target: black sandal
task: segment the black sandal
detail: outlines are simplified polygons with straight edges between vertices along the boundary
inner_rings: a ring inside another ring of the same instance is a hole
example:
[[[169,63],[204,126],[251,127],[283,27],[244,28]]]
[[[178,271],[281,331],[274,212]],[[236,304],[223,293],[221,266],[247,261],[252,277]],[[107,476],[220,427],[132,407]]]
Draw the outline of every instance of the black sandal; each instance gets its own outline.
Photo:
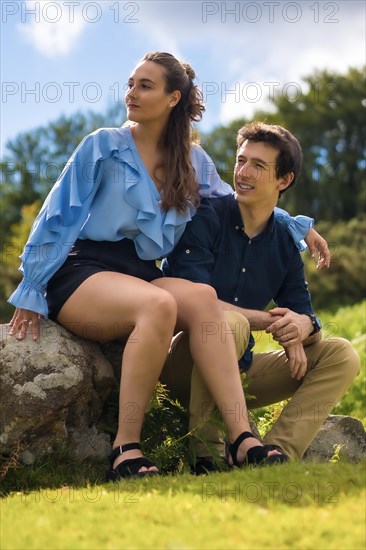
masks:
[[[287,462],[289,460],[286,454],[275,454],[268,456],[269,451],[276,450],[273,445],[255,446],[249,449],[243,462],[239,462],[237,458],[237,454],[240,444],[246,439],[256,437],[250,432],[242,432],[234,442],[229,445],[229,452],[235,466],[240,467],[244,465],[250,465],[254,466],[259,465],[269,465]]]
[[[113,468],[113,464],[118,456],[127,451],[136,449],[141,451],[141,447],[139,443],[129,443],[124,445],[121,445],[114,449],[109,456],[110,464],[110,468],[106,473],[106,477],[107,481],[117,481],[122,478],[135,478],[146,477],[154,475],[159,475],[159,472],[155,471],[146,471],[140,472],[141,466],[150,467],[155,466],[152,462],[144,457],[141,457],[132,459],[128,459],[122,462],[115,468]]]
[[[191,465],[190,470],[191,474],[199,476],[200,475],[204,475],[220,471],[218,467],[213,460],[214,459],[208,458],[197,458],[196,463]]]

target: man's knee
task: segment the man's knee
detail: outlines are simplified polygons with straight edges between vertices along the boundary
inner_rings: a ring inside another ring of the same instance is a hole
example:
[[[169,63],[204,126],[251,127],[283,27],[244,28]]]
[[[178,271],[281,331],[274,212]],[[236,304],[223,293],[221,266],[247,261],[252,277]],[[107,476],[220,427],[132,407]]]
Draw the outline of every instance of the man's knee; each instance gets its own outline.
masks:
[[[337,338],[331,338],[322,341],[326,344],[327,348],[324,358],[320,359],[319,363],[329,363],[335,369],[335,373],[338,378],[343,378],[350,385],[359,373],[360,369],[360,359],[359,355],[351,343],[346,338],[335,337]]]
[[[188,409],[191,387],[191,377],[193,365],[193,361],[190,353],[189,342],[189,338],[187,332],[180,332],[173,338],[169,353],[160,376],[160,380],[168,389],[172,398],[177,399],[184,407]]]
[[[351,343],[347,340],[343,338],[339,338],[337,343],[338,347],[337,356],[348,376],[352,382],[360,372],[360,357],[359,355]]]
[[[225,317],[228,323],[230,328],[230,332],[234,339],[236,350],[237,358],[240,359],[244,353],[248,345],[250,334],[250,326],[249,322],[245,316],[238,312],[234,311],[227,310],[225,313]]]

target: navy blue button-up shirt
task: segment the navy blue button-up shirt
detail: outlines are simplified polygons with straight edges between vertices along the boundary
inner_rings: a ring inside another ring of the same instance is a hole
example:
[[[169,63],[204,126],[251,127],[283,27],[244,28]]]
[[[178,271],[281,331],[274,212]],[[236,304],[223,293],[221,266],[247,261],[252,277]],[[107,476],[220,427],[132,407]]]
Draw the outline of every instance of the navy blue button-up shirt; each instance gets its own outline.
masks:
[[[264,231],[259,235],[251,239],[243,232],[243,222],[239,208],[234,195],[229,195],[219,198],[202,200],[200,208],[192,220],[188,223],[185,231],[174,251],[163,261],[162,267],[165,275],[184,278],[196,282],[206,283],[215,288],[219,299],[237,306],[248,309],[263,310],[272,300],[280,307],[286,307],[300,314],[313,312],[310,297],[304,275],[304,265],[298,250],[282,219],[272,215]],[[239,363],[241,368],[249,368],[252,358],[253,336],[248,347]]]

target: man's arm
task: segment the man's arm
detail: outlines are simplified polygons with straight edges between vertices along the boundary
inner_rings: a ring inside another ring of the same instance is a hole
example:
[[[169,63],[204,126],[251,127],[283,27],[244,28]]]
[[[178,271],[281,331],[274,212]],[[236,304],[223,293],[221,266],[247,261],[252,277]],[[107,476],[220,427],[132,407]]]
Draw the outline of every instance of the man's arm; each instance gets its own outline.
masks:
[[[272,324],[277,320],[281,320],[282,316],[278,315],[277,316],[273,315],[269,312],[258,310],[248,309],[244,308],[219,300],[222,306],[225,311],[235,311],[245,316],[249,321],[251,330],[258,331],[265,330]]]
[[[280,288],[273,299],[277,306],[268,312],[276,317],[271,324],[267,327],[266,332],[272,334],[274,338],[283,346],[289,346],[300,342],[307,345],[316,341],[320,338],[320,334],[316,333],[310,337],[313,332],[314,328],[312,321],[308,314],[313,314],[313,309],[307,283],[305,279],[304,266],[300,253],[295,249],[288,262],[286,275]]]
[[[304,275],[304,265],[300,256],[299,252],[295,251],[288,265],[287,273],[281,288],[273,300],[279,305],[268,312],[274,316],[273,322],[266,328],[266,332],[272,335],[275,340],[283,347],[289,361],[289,365],[292,375],[300,380],[306,373],[307,367],[307,362],[303,347],[315,342],[321,338],[320,332],[310,336],[314,329],[313,324],[308,314],[313,314],[311,301]]]
[[[276,322],[281,320],[284,316],[281,314],[275,315],[275,310],[267,311],[253,310],[239,307],[229,303],[219,300],[224,310],[231,310],[239,312],[247,318],[250,324],[250,328],[257,331],[266,330]],[[288,364],[292,377],[300,380],[306,374],[307,368],[307,359],[304,350],[303,345],[301,341],[289,344],[279,342],[284,349],[288,360]],[[320,336],[317,333],[315,336],[307,339],[307,341]],[[273,334],[273,336],[276,341],[277,339]],[[275,308],[279,310],[280,308]]]

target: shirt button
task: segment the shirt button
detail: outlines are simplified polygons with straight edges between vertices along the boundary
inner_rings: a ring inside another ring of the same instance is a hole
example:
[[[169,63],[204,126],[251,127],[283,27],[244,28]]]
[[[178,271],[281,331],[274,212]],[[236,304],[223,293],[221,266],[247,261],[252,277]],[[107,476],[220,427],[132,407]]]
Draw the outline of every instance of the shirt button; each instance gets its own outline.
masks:
[[[236,230],[239,230],[240,228],[237,224],[235,227]]]
[[[190,253],[190,249],[186,249],[185,253],[188,254]]]
[[[250,245],[252,241],[250,239],[248,242],[249,246]]]
[[[239,298],[238,300],[238,297],[235,297],[234,300],[236,302],[238,302]]]
[[[241,270],[243,273],[246,272],[246,268],[242,268],[242,270]]]

